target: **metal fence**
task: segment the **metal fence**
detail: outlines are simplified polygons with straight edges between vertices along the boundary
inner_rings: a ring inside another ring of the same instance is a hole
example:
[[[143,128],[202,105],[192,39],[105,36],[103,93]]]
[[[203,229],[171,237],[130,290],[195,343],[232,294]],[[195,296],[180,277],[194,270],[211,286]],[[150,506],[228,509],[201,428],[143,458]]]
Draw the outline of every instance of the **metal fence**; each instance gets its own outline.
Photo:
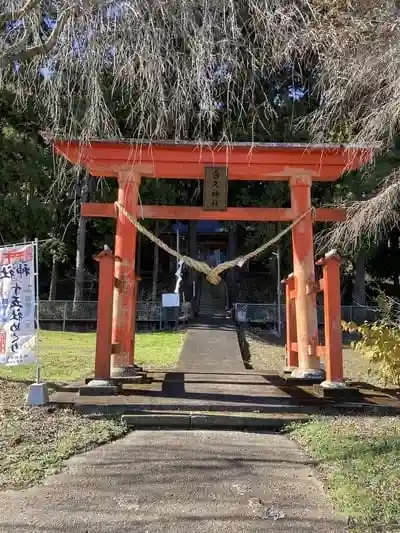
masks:
[[[285,316],[286,312],[285,305],[281,305],[279,310],[276,304],[235,303],[233,311],[235,320],[239,323],[270,324],[275,325],[285,323]],[[372,322],[378,320],[380,316],[380,310],[375,307],[347,306],[341,306],[342,320],[354,322],[360,324],[365,321]],[[318,325],[324,325],[324,313],[323,306],[317,306],[317,315]]]
[[[72,322],[96,323],[97,319],[97,301],[76,302],[68,301],[40,301],[39,312],[39,319],[43,322],[57,322],[62,323],[64,331],[67,323]],[[279,311],[277,305],[271,304],[235,303],[233,307],[233,316],[238,323],[268,324],[276,325],[285,323],[285,305],[281,305]],[[140,322],[152,322],[161,325],[164,320],[176,320],[176,317],[164,312],[160,302],[154,303],[147,301],[138,301],[137,305],[136,320]],[[342,320],[353,321],[360,324],[366,321],[372,322],[380,318],[379,308],[355,306],[342,306]],[[317,310],[318,325],[323,325],[324,321],[323,307],[318,305]],[[178,314],[182,316],[182,308]]]
[[[40,301],[39,306],[39,320],[42,322],[62,322],[64,331],[68,322],[78,322],[95,323],[97,320],[97,309],[98,305],[97,301],[90,301],[73,303],[73,301]],[[140,300],[137,304],[136,320],[139,322],[154,322],[159,323],[161,328],[162,314],[162,308],[160,303],[154,303]]]

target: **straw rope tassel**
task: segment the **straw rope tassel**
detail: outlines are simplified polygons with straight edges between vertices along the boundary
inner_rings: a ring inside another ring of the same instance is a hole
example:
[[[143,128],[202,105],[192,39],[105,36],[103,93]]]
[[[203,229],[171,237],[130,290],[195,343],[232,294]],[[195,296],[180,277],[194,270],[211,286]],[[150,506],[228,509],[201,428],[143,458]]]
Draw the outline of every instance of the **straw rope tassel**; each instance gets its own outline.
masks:
[[[212,284],[217,285],[221,280],[221,274],[225,271],[236,266],[242,267],[247,261],[259,255],[277,242],[296,225],[307,215],[315,209],[312,207],[295,220],[287,227],[270,240],[259,247],[243,256],[239,256],[235,259],[218,264],[216,267],[212,268],[205,262],[196,260],[188,256],[181,254],[171,248],[164,242],[147,229],[124,208],[119,202],[115,202],[116,208],[144,235],[162,249],[179,260],[181,260],[190,267],[206,275],[207,280]]]

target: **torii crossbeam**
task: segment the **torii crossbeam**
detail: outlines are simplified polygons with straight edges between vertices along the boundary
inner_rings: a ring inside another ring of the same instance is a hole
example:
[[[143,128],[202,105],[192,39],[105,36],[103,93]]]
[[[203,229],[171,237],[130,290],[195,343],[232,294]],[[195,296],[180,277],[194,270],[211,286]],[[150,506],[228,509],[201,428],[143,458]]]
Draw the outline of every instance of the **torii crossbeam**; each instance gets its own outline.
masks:
[[[291,222],[311,210],[311,189],[313,181],[335,182],[346,170],[355,170],[372,157],[373,148],[363,146],[284,144],[254,144],[244,143],[222,144],[160,141],[148,143],[132,140],[100,140],[94,139],[87,143],[55,137],[52,141],[56,151],[74,164],[84,165],[93,176],[104,177],[115,177],[118,181],[118,201],[130,213],[138,218],[194,220],[235,220],[264,222],[273,221]],[[222,211],[206,211],[199,207],[138,205],[139,188],[142,178],[203,179],[205,166],[221,166],[226,168],[230,180],[249,181],[287,181],[291,192],[291,208],[264,208],[230,207]],[[112,335],[112,371],[116,376],[122,368],[133,364],[136,307],[135,294],[135,275],[136,229],[113,204],[87,203],[82,206],[82,215],[89,217],[113,217],[117,218],[115,244],[115,254],[120,259],[115,265],[115,276]],[[320,364],[317,355],[317,323],[315,294],[312,289],[314,282],[313,218],[310,211],[292,230],[293,261],[294,265],[296,324],[299,367],[293,374],[299,378],[309,378],[320,374]],[[315,210],[315,221],[343,221],[346,215],[343,209],[320,208]]]

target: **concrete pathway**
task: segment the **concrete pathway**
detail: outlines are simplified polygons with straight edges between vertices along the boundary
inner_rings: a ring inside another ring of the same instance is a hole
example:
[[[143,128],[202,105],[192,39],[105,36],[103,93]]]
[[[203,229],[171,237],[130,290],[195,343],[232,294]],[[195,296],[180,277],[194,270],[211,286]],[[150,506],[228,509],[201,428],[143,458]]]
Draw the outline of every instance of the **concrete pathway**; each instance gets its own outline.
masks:
[[[269,532],[292,533],[345,533],[345,519],[333,511],[306,458],[293,442],[281,435],[227,432],[199,431],[186,432],[172,431],[142,431],[132,433],[126,438],[77,457],[69,462],[69,467],[64,473],[50,477],[44,486],[25,491],[0,493],[0,533],[7,533],[217,533],[262,533]]]
[[[200,318],[197,323],[191,326],[188,330],[184,344],[182,349],[178,366],[178,370],[204,373],[211,372],[224,372],[228,373],[241,372],[245,370],[242,359],[238,341],[237,331],[234,322],[226,319],[211,318]]]
[[[135,413],[149,411],[160,413],[181,411],[190,413],[209,412],[222,412],[234,414],[272,414],[275,421],[277,413],[285,420],[302,418],[318,410],[315,397],[304,390],[289,391],[286,383],[276,375],[262,375],[246,370],[242,359],[236,327],[233,321],[216,317],[200,319],[188,329],[176,368],[162,372],[151,371],[152,383],[139,386],[133,385],[131,392],[127,388],[122,395],[97,397],[75,397],[74,393],[58,392],[52,396],[52,400],[66,403],[73,400],[76,408],[88,413],[99,412],[116,413]]]

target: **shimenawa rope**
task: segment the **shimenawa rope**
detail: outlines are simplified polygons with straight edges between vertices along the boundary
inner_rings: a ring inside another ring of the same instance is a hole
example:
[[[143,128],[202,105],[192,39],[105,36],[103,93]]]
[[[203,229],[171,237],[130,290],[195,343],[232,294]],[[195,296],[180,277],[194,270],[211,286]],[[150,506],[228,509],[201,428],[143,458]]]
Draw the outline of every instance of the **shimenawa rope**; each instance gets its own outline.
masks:
[[[221,280],[221,273],[236,266],[242,267],[247,261],[259,255],[278,241],[314,209],[312,207],[295,220],[287,227],[270,240],[254,250],[244,255],[229,261],[223,262],[212,268],[205,262],[196,260],[191,257],[181,254],[171,248],[164,242],[147,229],[124,208],[119,202],[115,202],[116,208],[144,235],[162,249],[179,260],[181,260],[190,267],[206,275],[207,280],[216,286]]]

